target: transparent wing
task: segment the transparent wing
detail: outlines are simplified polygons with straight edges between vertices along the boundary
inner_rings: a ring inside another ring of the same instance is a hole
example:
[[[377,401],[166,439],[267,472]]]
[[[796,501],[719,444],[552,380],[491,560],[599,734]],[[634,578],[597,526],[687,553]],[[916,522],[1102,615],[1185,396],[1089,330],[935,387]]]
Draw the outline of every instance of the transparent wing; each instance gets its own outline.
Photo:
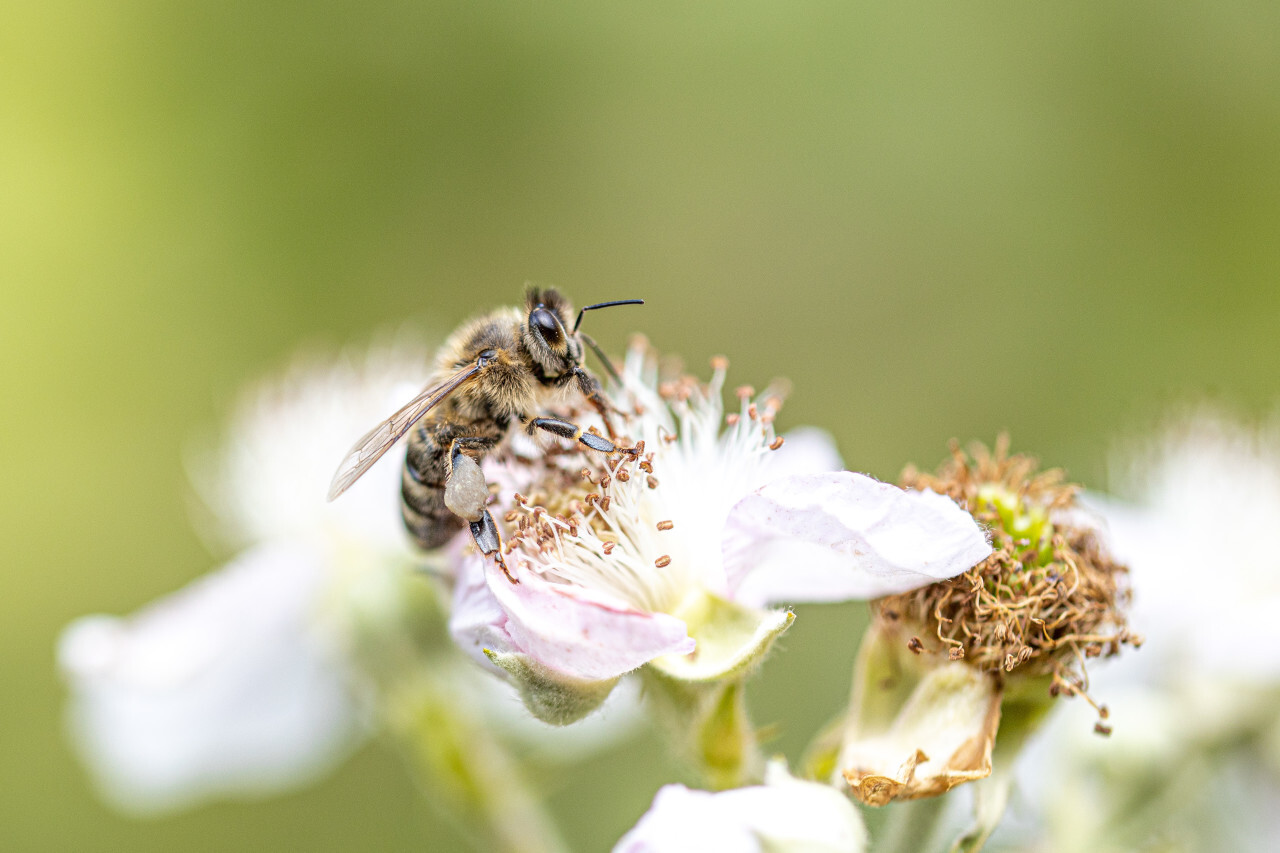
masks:
[[[362,437],[355,443],[335,472],[328,495],[328,500],[332,501],[345,491],[366,472],[421,418],[459,386],[478,371],[479,365],[474,362],[441,382],[425,389],[406,405]]]

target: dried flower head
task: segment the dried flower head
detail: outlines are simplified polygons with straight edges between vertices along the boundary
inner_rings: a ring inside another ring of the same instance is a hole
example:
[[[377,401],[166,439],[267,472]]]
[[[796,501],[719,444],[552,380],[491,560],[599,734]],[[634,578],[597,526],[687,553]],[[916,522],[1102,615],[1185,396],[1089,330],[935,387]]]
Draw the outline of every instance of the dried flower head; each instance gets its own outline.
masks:
[[[1097,531],[1076,505],[1077,486],[1064,483],[1061,470],[1038,471],[1035,458],[1008,454],[1008,436],[1001,436],[993,452],[977,445],[970,456],[953,443],[951,458],[933,475],[909,467],[902,475],[903,486],[932,489],[948,495],[989,529],[994,552],[984,561],[958,577],[876,602],[881,619],[923,626],[926,634],[911,639],[917,653],[939,653],[984,671],[1030,677],[1052,675],[1052,693],[1087,694],[1086,658],[1117,655],[1124,644],[1138,646],[1142,639],[1128,630],[1125,618],[1130,599],[1126,567],[1112,558]]]

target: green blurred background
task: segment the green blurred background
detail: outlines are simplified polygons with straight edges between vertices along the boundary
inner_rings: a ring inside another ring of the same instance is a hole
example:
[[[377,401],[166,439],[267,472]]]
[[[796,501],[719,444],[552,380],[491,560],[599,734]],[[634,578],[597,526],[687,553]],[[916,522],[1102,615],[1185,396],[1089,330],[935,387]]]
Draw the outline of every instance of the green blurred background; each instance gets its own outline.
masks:
[[[937,463],[950,437],[991,439],[999,430],[1085,483],[1105,486],[1107,446],[1186,394],[1207,392],[1256,413],[1280,395],[1280,6],[1076,3],[1055,10],[1018,4],[600,3],[56,2],[4,4],[0,43],[0,346],[3,350],[3,703],[0,712],[0,846],[7,850],[449,849],[458,840],[418,798],[393,752],[375,743],[316,788],[262,803],[216,805],[157,822],[122,819],[99,804],[64,741],[52,647],[60,626],[86,611],[127,612],[218,564],[190,526],[183,454],[194,438],[218,430],[242,385],[282,366],[299,348],[334,350],[405,321],[445,332],[468,314],[517,300],[525,280],[561,285],[577,302],[643,296],[648,306],[594,315],[589,330],[615,352],[636,328],[698,369],[716,352],[732,357],[731,382],[794,381],[782,427],[814,422],[834,432],[850,467],[891,479],[905,462]],[[777,744],[792,755],[844,699],[860,607],[807,607],[756,685],[756,718],[783,722]],[[636,818],[671,772],[646,740],[617,748],[569,777],[549,780],[553,806],[581,850],[607,848]]]

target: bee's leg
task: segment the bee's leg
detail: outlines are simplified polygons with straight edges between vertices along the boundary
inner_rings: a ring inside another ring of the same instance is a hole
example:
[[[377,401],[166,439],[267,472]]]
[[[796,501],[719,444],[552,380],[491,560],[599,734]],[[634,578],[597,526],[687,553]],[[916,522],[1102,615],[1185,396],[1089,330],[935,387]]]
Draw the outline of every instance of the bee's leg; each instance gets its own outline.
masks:
[[[585,370],[580,367],[573,371],[580,389],[587,400],[599,414],[604,424],[606,431],[611,439],[616,439],[617,435],[613,427],[609,413],[618,411],[604,396],[601,391],[599,382]]]
[[[478,521],[470,522],[470,530],[477,545],[485,556],[492,555],[500,569],[512,584],[520,583],[511,573],[506,564],[502,552],[502,541],[500,533],[489,511],[484,509]]]
[[[528,428],[531,433],[534,429],[541,429],[563,438],[574,440],[591,449],[606,453],[621,452],[635,454],[639,452],[636,448],[621,448],[614,441],[594,433],[584,432],[581,427],[571,422],[556,418],[544,417],[529,420]]]
[[[502,540],[498,528],[486,506],[489,495],[488,485],[477,462],[464,452],[463,448],[469,446],[488,450],[494,443],[491,439],[480,437],[460,437],[453,441],[450,450],[450,469],[444,492],[445,503],[449,510],[467,521],[476,544],[485,556],[491,555],[511,583],[519,583],[510,572],[502,555]]]

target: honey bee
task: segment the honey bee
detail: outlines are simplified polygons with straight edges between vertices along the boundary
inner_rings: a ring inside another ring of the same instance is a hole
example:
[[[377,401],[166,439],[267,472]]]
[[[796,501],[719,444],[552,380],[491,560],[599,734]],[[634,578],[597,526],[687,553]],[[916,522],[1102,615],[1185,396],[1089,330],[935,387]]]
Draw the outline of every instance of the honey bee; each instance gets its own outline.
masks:
[[[424,391],[357,441],[337,468],[327,497],[332,502],[376,463],[406,433],[411,431],[402,476],[402,515],[407,528],[420,547],[433,548],[443,545],[466,524],[483,554],[492,556],[511,582],[517,583],[504,562],[500,532],[486,506],[489,490],[478,463],[497,446],[517,421],[531,434],[540,429],[601,453],[638,452],[636,448],[620,448],[608,414],[614,409],[601,392],[600,383],[583,367],[584,343],[591,348],[616,380],[616,372],[593,340],[578,329],[586,311],[625,304],[643,304],[643,300],[621,300],[584,306],[570,329],[571,305],[556,289],[528,289],[525,308],[502,308],[458,328],[437,354],[435,373]],[[557,417],[540,416],[548,403],[574,389],[600,414],[609,438]]]

